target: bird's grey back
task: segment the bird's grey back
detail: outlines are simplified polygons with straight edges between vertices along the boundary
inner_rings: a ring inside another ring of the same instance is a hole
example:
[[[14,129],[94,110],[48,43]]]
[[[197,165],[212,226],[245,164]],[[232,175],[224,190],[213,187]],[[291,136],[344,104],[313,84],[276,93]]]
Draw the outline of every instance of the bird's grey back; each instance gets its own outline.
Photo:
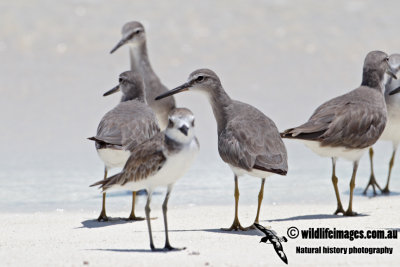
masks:
[[[360,87],[348,93],[330,100],[324,103],[318,107],[308,121],[302,125],[285,131],[282,135],[284,137],[320,141],[322,146],[331,146],[333,147],[342,146],[350,148],[365,148],[374,144],[378,139],[382,133],[386,124],[387,116],[385,101],[382,92],[374,88],[363,86]]]
[[[98,127],[96,138],[110,144],[122,146],[125,149],[132,150],[137,145],[150,138],[160,131],[153,111],[146,104],[132,99],[131,101],[121,102],[113,109],[104,115]]]
[[[287,160],[287,151],[274,122],[253,106],[237,101],[233,100],[231,104],[225,108],[225,112],[227,119],[225,127],[221,127],[219,134],[218,147],[221,158],[226,162],[236,167],[242,168],[246,170],[250,170],[254,168],[262,169],[281,174],[286,174],[288,169]]]

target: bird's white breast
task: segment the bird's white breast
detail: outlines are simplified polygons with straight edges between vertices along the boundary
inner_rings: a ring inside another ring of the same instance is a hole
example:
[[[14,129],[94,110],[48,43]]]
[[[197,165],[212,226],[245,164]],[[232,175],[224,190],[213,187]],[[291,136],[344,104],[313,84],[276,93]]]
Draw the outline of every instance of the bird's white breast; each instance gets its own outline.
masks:
[[[388,118],[387,123],[380,139],[385,140],[392,141],[397,146],[400,142],[400,107],[396,106],[392,106],[392,107],[388,105]]]
[[[368,148],[358,149],[350,149],[343,147],[337,147],[321,146],[319,142],[315,141],[301,140],[304,144],[314,152],[320,156],[324,157],[328,157],[343,158],[350,161],[356,161],[360,159],[364,153]]]
[[[130,155],[130,151],[124,150],[113,149],[107,148],[103,148],[105,149],[98,149],[97,151],[99,156],[104,163],[107,169],[116,168],[123,168]]]

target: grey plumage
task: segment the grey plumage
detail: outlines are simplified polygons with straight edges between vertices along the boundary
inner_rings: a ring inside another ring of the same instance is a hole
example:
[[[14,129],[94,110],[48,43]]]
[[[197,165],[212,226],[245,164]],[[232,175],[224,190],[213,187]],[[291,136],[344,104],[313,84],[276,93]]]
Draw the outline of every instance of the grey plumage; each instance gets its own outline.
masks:
[[[107,176],[107,170],[114,167],[123,167],[129,155],[129,151],[131,151],[138,145],[160,132],[155,114],[152,110],[146,103],[143,79],[138,74],[131,71],[128,71],[120,74],[119,79],[120,84],[103,95],[108,95],[122,90],[121,103],[103,116],[98,126],[96,136],[88,139],[95,141],[96,148],[100,157],[105,164],[105,179]],[[135,216],[134,207],[135,209],[135,192],[133,192],[132,199],[132,210],[129,219],[134,220],[140,220],[141,218]],[[105,210],[105,201],[106,195],[103,193],[103,207],[98,220],[108,221]]]
[[[122,38],[111,51],[112,53],[125,44],[130,44],[130,60],[131,70],[141,75],[143,78],[145,85],[147,103],[152,108],[156,115],[161,129],[165,129],[167,125],[169,112],[176,107],[174,98],[165,99],[157,102],[153,99],[159,95],[168,91],[168,89],[163,85],[158,77],[153,70],[150,63],[147,50],[145,30],[142,24],[136,21],[132,21],[125,24],[122,29]]]
[[[108,189],[114,185],[119,185],[123,186],[128,182],[136,182],[154,174],[156,172],[161,169],[165,162],[166,158],[165,154],[166,152],[164,148],[165,136],[164,132],[160,132],[140,145],[135,147],[132,151],[130,156],[122,172],[111,177],[106,180],[102,180],[90,186],[102,185],[101,186],[104,191]],[[153,149],[156,147],[157,149]]]
[[[286,130],[281,137],[318,141],[323,146],[354,148],[365,148],[374,144],[382,133],[386,124],[386,110],[383,96],[379,88],[373,88],[365,86],[361,86],[355,90],[326,102],[317,108],[313,114],[307,122],[297,127]]]
[[[131,151],[135,146],[150,138],[160,131],[154,114],[150,107],[149,107],[144,103],[134,99],[128,101],[119,103],[117,106],[105,114],[101,120],[98,127],[96,136],[92,138],[96,139],[96,148],[99,149],[105,147],[117,149],[122,149]]]
[[[199,149],[199,144],[194,134],[194,116],[190,110],[183,108],[177,108],[170,112],[168,127],[164,131],[157,134],[134,148],[121,173],[117,174],[112,177],[99,181],[91,186],[100,185],[103,191],[120,188],[126,188],[135,190],[146,189],[148,193],[147,201],[145,209],[150,241],[150,246],[152,250],[156,250],[153,242],[150,218],[150,204],[153,191],[155,187],[162,186],[167,186],[167,193],[163,205],[163,210],[166,240],[165,246],[163,250],[176,250],[169,244],[167,217],[167,205],[170,193],[174,184],[186,171],[190,166]]]
[[[388,118],[387,123],[385,129],[380,138],[382,140],[392,141],[392,154],[389,162],[389,166],[386,183],[385,187],[381,188],[377,182],[375,178],[374,170],[373,165],[373,156],[374,152],[372,146],[370,149],[370,166],[371,170],[370,179],[363,193],[366,194],[369,186],[372,186],[374,195],[376,195],[376,186],[382,193],[386,194],[390,193],[389,184],[396,154],[397,149],[400,142],[400,80],[396,79],[392,77],[388,77],[387,82],[385,86],[385,93],[384,93],[386,105],[387,106]],[[389,63],[393,71],[398,75],[400,74],[400,54],[393,54],[389,56]]]
[[[368,53],[364,61],[362,81],[361,86],[348,93],[326,102],[317,108],[313,114],[307,122],[297,127],[286,130],[281,135],[286,138],[305,140],[307,145],[315,152],[323,156],[327,156],[331,157],[333,166],[332,179],[337,200],[337,209],[334,214],[342,213],[349,216],[356,215],[352,208],[353,191],[355,186],[355,179],[359,160],[366,149],[374,144],[381,135],[385,127],[387,119],[387,113],[383,93],[383,85],[385,72],[396,79],[388,63],[389,59],[386,53],[379,51],[373,51]],[[342,206],[337,185],[338,180],[335,173],[336,160],[339,156],[353,161],[353,172],[350,184],[350,197],[348,210],[345,212]]]
[[[220,80],[214,72],[208,69],[200,69],[191,73],[186,83],[157,97],[156,100],[164,98],[183,91],[192,90],[198,90],[206,93],[211,104],[217,124],[218,138],[218,149],[221,159],[230,166],[235,175],[235,218],[233,224],[228,230],[245,230],[250,228],[243,228],[240,224],[238,218],[238,201],[239,197],[238,182],[238,177],[244,174],[248,174],[262,179],[257,212],[255,223],[259,222],[259,215],[263,194],[265,179],[268,176],[275,173],[285,176],[288,170],[286,149],[280,136],[277,128],[272,120],[271,120],[260,111],[250,105],[231,99],[223,88]]]
[[[233,100],[231,104],[226,108],[227,120],[225,127],[220,127],[218,134],[218,150],[221,157],[225,162],[239,168],[249,171],[256,169],[275,173],[285,175],[288,170],[286,149],[280,137],[274,122],[257,109],[247,104]]]

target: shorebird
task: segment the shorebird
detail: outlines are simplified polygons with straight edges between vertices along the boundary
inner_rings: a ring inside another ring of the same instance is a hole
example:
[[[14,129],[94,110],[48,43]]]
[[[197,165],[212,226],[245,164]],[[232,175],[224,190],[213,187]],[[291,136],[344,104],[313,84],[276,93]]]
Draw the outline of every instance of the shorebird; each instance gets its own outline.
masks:
[[[398,94],[400,91],[400,80],[393,79],[393,78],[389,76],[385,88],[385,99],[388,113],[388,117],[387,123],[385,129],[380,138],[382,140],[391,141],[393,149],[391,158],[389,163],[389,167],[386,185],[382,190],[378,184],[375,178],[373,166],[373,156],[374,152],[371,146],[369,153],[370,157],[371,173],[370,179],[368,184],[364,191],[365,195],[370,185],[373,189],[374,195],[376,195],[376,191],[375,186],[383,193],[390,193],[389,186],[392,170],[397,149],[400,142],[400,94]],[[396,74],[397,77],[400,73],[400,54],[393,54],[389,56],[389,63],[392,69]]]
[[[194,132],[194,117],[192,112],[185,108],[177,108],[169,113],[169,122],[166,130],[157,134],[148,140],[134,148],[122,172],[109,178],[99,181],[91,186],[100,185],[104,192],[109,190],[118,189],[127,189],[135,191],[142,189],[146,189],[148,194],[145,210],[150,240],[150,246],[152,250],[156,250],[153,242],[150,218],[150,204],[153,190],[157,187],[162,186],[167,186],[167,191],[166,196],[162,206],[164,219],[165,233],[166,240],[164,250],[176,250],[170,245],[168,236],[167,207],[170,194],[174,184],[187,170],[193,161],[199,150],[199,144]]]
[[[158,95],[168,91],[168,89],[163,85],[158,77],[153,70],[150,63],[147,51],[145,30],[142,24],[136,21],[132,21],[125,24],[122,29],[122,38],[109,53],[112,53],[125,44],[129,44],[130,60],[131,70],[134,71],[142,76],[144,80],[146,93],[146,98],[148,105],[155,111],[159,125],[162,130],[167,127],[168,119],[168,113],[175,108],[175,102],[174,97],[157,102],[153,99]]]
[[[238,204],[239,198],[238,177],[246,174],[255,177],[261,178],[261,186],[258,197],[258,205],[255,223],[259,222],[260,209],[263,197],[265,179],[269,176],[275,174],[286,175],[288,169],[287,160],[287,152],[276,126],[274,122],[257,109],[250,105],[231,99],[223,88],[219,78],[214,72],[208,69],[200,69],[191,73],[187,82],[180,86],[156,98],[157,100],[187,90],[193,91],[197,90],[206,93],[210,103],[217,123],[218,139],[218,148],[219,154],[223,161],[227,163],[234,173],[235,189],[235,215],[233,223],[231,227],[223,230],[242,230],[255,229],[254,225],[246,228],[242,227],[238,218]]]
[[[104,97],[116,92],[121,91],[123,95],[119,104],[109,112],[105,114],[99,123],[96,136],[88,139],[95,141],[96,148],[99,156],[105,165],[104,174],[104,179],[106,179],[108,170],[115,168],[122,168],[125,164],[130,155],[130,151],[137,145],[141,143],[160,132],[154,112],[146,103],[143,79],[138,74],[131,71],[126,71],[119,75],[119,85],[105,93]],[[135,204],[136,192],[132,192],[132,209],[128,220],[144,220],[144,218],[135,216]],[[106,214],[105,205],[106,194],[104,192],[103,196],[102,209],[98,221],[107,221],[108,219]]]
[[[367,54],[364,62],[362,80],[361,86],[343,95],[330,100],[318,107],[307,122],[297,127],[289,129],[282,133],[282,137],[287,138],[298,139],[302,141],[312,150],[320,156],[332,158],[332,181],[334,188],[337,201],[337,209],[334,214],[342,213],[343,215],[350,216],[357,215],[352,208],[353,193],[355,185],[356,174],[359,160],[365,151],[376,142],[382,133],[385,127],[387,118],[387,114],[383,91],[384,76],[385,72],[396,78],[391,69],[388,62],[389,59],[386,53],[379,51],[372,51]],[[353,162],[353,171],[350,183],[350,197],[347,211],[344,211],[340,198],[337,184],[338,180],[335,173],[336,162],[337,158],[343,158]]]

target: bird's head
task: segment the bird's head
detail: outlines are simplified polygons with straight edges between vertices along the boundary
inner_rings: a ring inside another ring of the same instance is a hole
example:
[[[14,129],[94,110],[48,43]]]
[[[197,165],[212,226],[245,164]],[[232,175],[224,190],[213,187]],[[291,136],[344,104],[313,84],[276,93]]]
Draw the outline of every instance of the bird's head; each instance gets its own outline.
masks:
[[[397,78],[389,63],[389,58],[387,54],[381,51],[370,51],[365,58],[363,68],[363,85],[374,86],[378,83],[384,83],[384,75],[385,73],[396,80]]]
[[[185,91],[198,91],[203,92],[209,94],[218,89],[221,85],[220,79],[218,77],[212,70],[206,69],[198,69],[190,74],[187,82],[176,88],[154,98],[157,100],[179,93]]]
[[[389,63],[392,69],[398,78],[400,75],[400,54],[393,54],[389,56]],[[392,91],[389,92],[389,95],[392,95],[400,93],[400,87],[396,87],[399,85],[399,82],[389,78],[388,82],[388,86],[391,87]],[[393,85],[397,84],[397,86],[393,86]],[[394,83],[396,83],[395,84],[391,84]]]
[[[111,53],[115,52],[117,49],[126,44],[129,44],[135,46],[142,44],[146,39],[145,31],[143,26],[140,22],[134,21],[132,21],[125,24],[122,29],[122,37],[121,39],[114,47],[110,52]]]
[[[121,91],[123,95],[121,101],[127,101],[135,99],[141,101],[145,101],[145,97],[144,82],[140,75],[132,71],[127,71],[119,74],[119,84],[110,90],[103,94],[103,96],[107,96],[115,93]]]
[[[168,118],[168,125],[165,131],[167,136],[173,140],[179,143],[185,144],[191,142],[195,135],[194,128],[194,121],[195,119],[193,113],[189,109],[185,108],[175,108],[169,113]]]

